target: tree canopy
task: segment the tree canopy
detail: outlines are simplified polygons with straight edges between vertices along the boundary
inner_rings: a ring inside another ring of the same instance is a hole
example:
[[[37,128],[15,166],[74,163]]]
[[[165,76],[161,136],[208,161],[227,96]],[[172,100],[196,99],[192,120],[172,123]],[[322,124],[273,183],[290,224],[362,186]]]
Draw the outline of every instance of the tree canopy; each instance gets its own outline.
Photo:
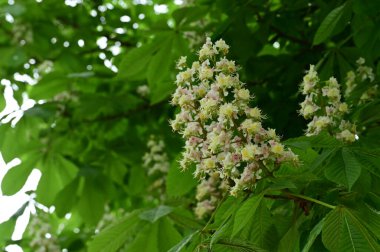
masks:
[[[328,1],[196,0],[64,0],[0,0],[0,88],[3,96],[0,100],[0,152],[6,164],[18,158],[19,164],[8,170],[1,182],[2,195],[13,195],[22,189],[33,169],[38,169],[42,175],[36,190],[27,192],[32,199],[7,221],[0,224],[0,248],[16,243],[26,251],[145,251],[149,252],[212,251],[380,251],[380,101],[378,88],[380,72],[380,2],[367,0]],[[11,240],[17,218],[25,212],[32,213],[22,240]]]

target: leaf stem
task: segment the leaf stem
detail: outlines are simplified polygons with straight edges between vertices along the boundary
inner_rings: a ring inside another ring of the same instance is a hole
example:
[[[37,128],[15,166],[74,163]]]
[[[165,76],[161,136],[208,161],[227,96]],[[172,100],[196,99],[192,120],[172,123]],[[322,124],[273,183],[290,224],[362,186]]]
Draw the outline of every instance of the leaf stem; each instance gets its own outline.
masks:
[[[296,194],[290,193],[286,193],[287,195],[302,199],[312,202],[313,202],[326,207],[331,209],[335,209],[336,206],[334,206],[324,202],[318,200],[307,196]]]

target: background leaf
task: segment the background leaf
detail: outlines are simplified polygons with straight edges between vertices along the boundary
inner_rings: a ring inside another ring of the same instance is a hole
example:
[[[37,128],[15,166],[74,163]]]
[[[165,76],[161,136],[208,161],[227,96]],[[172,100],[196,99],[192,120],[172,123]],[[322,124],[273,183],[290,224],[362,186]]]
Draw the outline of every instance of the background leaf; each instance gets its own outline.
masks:
[[[313,41],[313,45],[317,45],[327,40],[334,31],[338,23],[342,17],[346,4],[344,4],[340,6],[331,11],[325,18],[322,22],[317,31],[314,37]]]

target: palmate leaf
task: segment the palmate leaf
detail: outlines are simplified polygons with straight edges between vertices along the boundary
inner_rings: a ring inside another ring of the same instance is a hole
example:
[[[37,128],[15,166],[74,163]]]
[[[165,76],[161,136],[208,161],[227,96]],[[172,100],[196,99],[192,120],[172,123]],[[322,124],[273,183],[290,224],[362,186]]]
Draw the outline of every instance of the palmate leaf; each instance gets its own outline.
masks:
[[[350,190],[354,184],[358,179],[361,173],[361,165],[357,160],[353,152],[347,148],[342,148],[342,150],[337,152],[331,159],[327,165],[325,171],[325,176],[330,180],[336,183],[341,184],[345,186]]]
[[[368,231],[361,221],[352,211],[342,206],[338,206],[327,215],[322,229],[322,240],[327,249],[331,251],[352,251],[359,252],[380,251],[380,245],[375,239]]]

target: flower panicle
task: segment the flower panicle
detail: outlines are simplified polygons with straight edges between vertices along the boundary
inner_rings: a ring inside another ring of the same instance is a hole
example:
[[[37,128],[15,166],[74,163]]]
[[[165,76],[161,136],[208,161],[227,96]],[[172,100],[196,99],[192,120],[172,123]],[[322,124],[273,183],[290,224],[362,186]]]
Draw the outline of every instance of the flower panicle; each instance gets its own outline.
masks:
[[[180,58],[177,65],[181,71],[177,75],[176,82],[177,88],[172,97],[171,104],[179,107],[180,111],[170,123],[174,131],[179,132],[186,141],[180,166],[184,169],[192,165],[196,166],[194,176],[201,180],[201,184],[213,177],[217,176],[226,192],[236,196],[244,191],[253,189],[258,181],[277,168],[284,162],[298,163],[298,158],[291,150],[280,143],[280,138],[273,129],[265,129],[261,123],[265,117],[260,109],[250,105],[253,97],[248,88],[240,81],[237,64],[227,58],[229,47],[224,40],[219,40],[214,43],[208,37],[198,53],[198,59],[189,66],[184,58]],[[213,200],[201,203],[201,210],[212,209],[209,204]]]
[[[325,82],[321,82],[313,65],[312,64],[303,79],[303,81],[300,86],[302,92],[305,96],[305,100],[300,103],[301,108],[299,112],[305,119],[312,120],[308,123],[305,135],[310,136],[317,135],[323,131],[328,131],[337,138],[345,142],[351,143],[356,140],[356,125],[343,119],[348,115],[350,108],[348,104],[342,101],[342,94],[341,87],[336,78],[332,77]]]
[[[378,84],[374,84],[375,79],[375,75],[372,68],[365,65],[365,58],[359,58],[356,62],[358,68],[354,71],[349,71],[346,75],[345,88],[344,97],[347,99],[351,97],[354,91],[357,87],[361,86],[364,82],[368,82],[373,84],[365,90],[361,92],[358,103],[361,104],[369,102],[373,100],[378,94]]]

